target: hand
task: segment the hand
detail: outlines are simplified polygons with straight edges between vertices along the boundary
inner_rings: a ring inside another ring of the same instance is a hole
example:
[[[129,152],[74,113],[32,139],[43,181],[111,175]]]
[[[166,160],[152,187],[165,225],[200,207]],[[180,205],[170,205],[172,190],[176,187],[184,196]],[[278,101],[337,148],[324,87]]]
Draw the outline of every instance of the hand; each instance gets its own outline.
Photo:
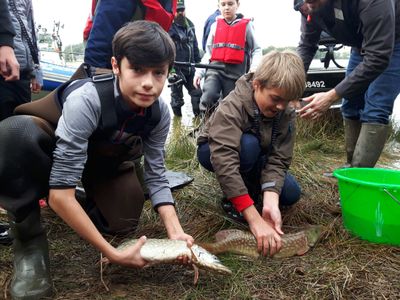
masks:
[[[187,245],[189,248],[193,245],[194,241],[193,237],[189,235],[184,232],[177,216],[174,206],[170,205],[163,205],[158,208],[158,212],[166,228],[167,232],[169,238],[173,240],[181,240],[186,241]],[[178,261],[183,264],[190,263],[190,258],[185,256],[178,258]]]
[[[199,89],[200,87],[201,77],[197,75],[195,75],[193,80],[193,84],[196,89]]]
[[[142,247],[146,241],[146,237],[142,235],[135,244],[126,248],[121,251],[117,251],[119,252],[111,258],[104,257],[101,262],[108,263],[115,263],[119,265],[136,268],[142,268],[149,263],[141,257],[140,252]]]
[[[1,74],[4,78],[6,82],[7,81],[19,80],[20,70],[19,72],[20,67],[18,62],[15,56],[13,48],[8,46],[0,46],[0,76]]]
[[[262,218],[268,223],[280,234],[284,234],[281,228],[282,224],[281,211],[280,213],[279,204],[279,195],[275,192],[269,191],[265,191],[263,195],[263,203]]]
[[[183,232],[182,232],[178,234],[172,234],[170,237],[170,239],[175,240],[181,240],[186,241],[188,249],[189,248],[193,246],[194,241],[193,237]],[[180,256],[177,258],[177,262],[180,264],[190,264],[191,262],[191,258],[186,256]]]
[[[317,93],[303,99],[303,101],[311,102],[305,106],[298,111],[300,117],[308,119],[315,119],[319,117],[330,108],[331,105],[336,101],[340,99],[340,96],[336,93],[335,89],[331,89],[330,91],[326,92]]]
[[[31,81],[31,92],[34,93],[39,93],[42,87],[35,78],[32,78]]]
[[[277,231],[259,215],[253,204],[242,212],[245,218],[249,222],[250,230],[255,237],[257,241],[257,247],[258,251],[264,256],[272,256],[280,250],[281,246],[281,238]]]

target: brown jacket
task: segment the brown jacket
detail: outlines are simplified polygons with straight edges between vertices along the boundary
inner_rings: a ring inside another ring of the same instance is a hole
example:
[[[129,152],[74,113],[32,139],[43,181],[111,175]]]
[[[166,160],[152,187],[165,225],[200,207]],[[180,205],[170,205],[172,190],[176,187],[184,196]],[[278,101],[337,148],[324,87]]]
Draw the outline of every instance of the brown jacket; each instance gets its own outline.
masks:
[[[253,73],[248,73],[237,80],[235,89],[222,101],[206,123],[197,141],[199,145],[208,141],[211,152],[211,162],[215,171],[218,180],[224,193],[228,199],[249,193],[239,172],[240,160],[239,161],[240,143],[241,137],[243,133],[253,133],[257,136],[261,136],[261,147],[266,154],[269,150],[268,161],[262,171],[260,182],[262,186],[262,190],[267,190],[274,191],[280,194],[284,181],[284,176],[290,165],[292,158],[295,136],[295,113],[293,109],[289,108],[277,115],[276,138],[274,143],[271,148],[272,126],[274,118],[267,118],[262,115],[259,118],[259,130],[256,129],[254,120],[256,115],[257,107],[253,97],[253,92],[252,83]]]

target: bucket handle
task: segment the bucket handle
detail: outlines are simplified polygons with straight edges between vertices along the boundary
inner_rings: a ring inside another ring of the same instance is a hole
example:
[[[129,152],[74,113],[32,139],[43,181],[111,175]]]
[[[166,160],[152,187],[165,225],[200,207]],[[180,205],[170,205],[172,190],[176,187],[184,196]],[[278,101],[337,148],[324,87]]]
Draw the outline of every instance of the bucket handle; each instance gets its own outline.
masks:
[[[400,205],[400,201],[386,189],[384,187],[383,191],[385,191],[394,201]]]

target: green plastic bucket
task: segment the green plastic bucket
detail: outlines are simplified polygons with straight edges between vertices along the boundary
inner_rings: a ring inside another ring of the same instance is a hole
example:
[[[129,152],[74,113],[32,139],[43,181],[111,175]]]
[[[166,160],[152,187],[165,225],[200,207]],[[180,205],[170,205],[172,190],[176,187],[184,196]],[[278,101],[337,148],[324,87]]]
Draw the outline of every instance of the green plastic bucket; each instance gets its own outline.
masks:
[[[335,170],[333,174],[338,180],[339,191],[341,202],[344,227],[352,233],[361,238],[372,242],[397,245],[400,245],[400,171],[375,168],[348,168]]]

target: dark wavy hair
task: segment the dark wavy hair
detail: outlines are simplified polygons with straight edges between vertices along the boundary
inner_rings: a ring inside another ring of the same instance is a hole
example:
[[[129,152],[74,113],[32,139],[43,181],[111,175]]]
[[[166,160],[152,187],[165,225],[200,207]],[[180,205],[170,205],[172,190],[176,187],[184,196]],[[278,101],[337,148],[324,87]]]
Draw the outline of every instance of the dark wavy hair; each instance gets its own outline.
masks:
[[[112,43],[113,55],[116,59],[119,67],[123,58],[126,57],[130,64],[148,67],[156,67],[167,63],[170,70],[174,63],[176,52],[174,43],[167,32],[157,23],[149,21],[136,21],[128,23],[118,30],[113,39]]]

